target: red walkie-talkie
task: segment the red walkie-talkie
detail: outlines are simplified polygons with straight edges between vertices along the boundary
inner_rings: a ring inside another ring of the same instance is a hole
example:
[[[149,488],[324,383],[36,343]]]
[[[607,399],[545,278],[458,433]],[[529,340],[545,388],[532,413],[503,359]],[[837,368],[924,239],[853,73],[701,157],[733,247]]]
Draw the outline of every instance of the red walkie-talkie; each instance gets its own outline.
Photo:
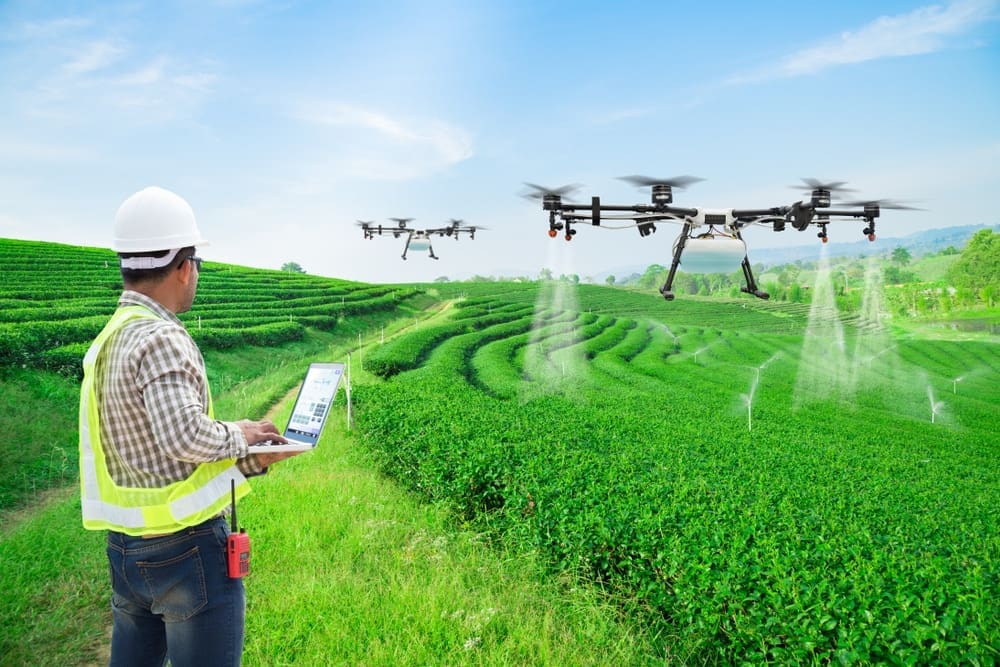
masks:
[[[233,578],[240,578],[250,573],[250,540],[244,528],[238,531],[237,524],[235,486],[235,480],[231,480],[232,507],[231,524],[231,532],[227,541],[227,555],[228,577]]]

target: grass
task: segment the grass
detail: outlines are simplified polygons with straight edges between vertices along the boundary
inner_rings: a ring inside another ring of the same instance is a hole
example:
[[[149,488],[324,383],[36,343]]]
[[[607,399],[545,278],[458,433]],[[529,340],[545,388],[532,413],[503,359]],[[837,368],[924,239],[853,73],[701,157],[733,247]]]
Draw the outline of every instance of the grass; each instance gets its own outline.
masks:
[[[641,629],[620,619],[618,608],[593,589],[577,585],[570,579],[549,580],[535,555],[492,548],[473,532],[459,529],[445,510],[424,504],[367,468],[341,418],[325,433],[319,449],[275,466],[269,475],[252,481],[254,492],[241,504],[241,524],[248,528],[253,544],[252,573],[247,581],[248,615],[244,664],[481,665],[656,664]],[[111,614],[102,533],[81,530],[76,495],[54,499],[49,506],[23,520],[0,541],[0,610],[0,665],[90,665],[105,662]],[[274,416],[285,418],[289,404]]]
[[[339,420],[331,424],[318,449],[275,466],[267,476],[252,481],[254,492],[241,504],[240,523],[249,529],[253,546],[253,572],[247,581],[248,613],[244,665],[318,664],[327,665],[523,665],[662,664],[655,640],[609,596],[566,575],[551,579],[537,554],[509,549],[458,524],[445,508],[427,505],[374,471],[348,431],[341,404]],[[33,506],[0,516],[0,660],[0,665],[106,665],[110,624],[109,595],[103,533],[82,530],[76,485],[32,495]],[[206,353],[214,388],[226,389],[215,402],[218,418],[229,419],[266,412],[265,393],[285,396],[267,415],[281,426],[290,410],[290,392],[310,359],[342,359],[359,344],[369,348],[385,335],[435,321],[440,315],[433,309],[392,321],[359,323],[334,337],[321,334],[277,350]],[[75,418],[76,387],[57,382],[47,390],[32,388],[29,374],[18,391],[49,391],[53,406],[66,402]],[[367,376],[355,365],[354,382]],[[62,426],[74,438],[75,423]],[[14,396],[5,382],[4,400]]]
[[[253,576],[248,583],[247,665],[309,664],[340,665],[531,665],[650,664],[657,663],[641,630],[619,619],[617,608],[593,589],[576,585],[568,578],[550,581],[535,554],[515,552],[487,544],[477,533],[455,527],[454,518],[444,509],[425,504],[373,472],[354,448],[342,421],[324,436],[320,448],[277,466],[268,477],[256,483],[243,516],[254,541]],[[274,618],[282,619],[276,632]]]
[[[9,369],[0,373],[0,427],[7,442],[18,443],[17,447],[4,448],[4,463],[0,468],[0,526],[4,511],[23,505],[25,499],[36,498],[48,488],[67,484],[76,479],[77,415],[79,396],[79,385],[54,373],[38,372],[26,369]]]

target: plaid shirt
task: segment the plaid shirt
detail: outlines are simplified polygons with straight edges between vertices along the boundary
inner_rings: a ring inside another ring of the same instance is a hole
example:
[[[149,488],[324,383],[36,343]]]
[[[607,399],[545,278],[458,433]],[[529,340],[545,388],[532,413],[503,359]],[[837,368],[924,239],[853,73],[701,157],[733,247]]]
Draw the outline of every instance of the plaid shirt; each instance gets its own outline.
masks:
[[[255,457],[247,454],[248,444],[238,424],[210,419],[207,415],[209,396],[204,360],[196,344],[176,316],[154,300],[137,292],[125,290],[120,297],[119,306],[140,305],[158,317],[131,320],[106,343],[96,362],[95,374],[103,447],[110,476],[121,487],[157,488],[188,478],[200,463],[236,458],[238,468],[247,476],[263,472]]]

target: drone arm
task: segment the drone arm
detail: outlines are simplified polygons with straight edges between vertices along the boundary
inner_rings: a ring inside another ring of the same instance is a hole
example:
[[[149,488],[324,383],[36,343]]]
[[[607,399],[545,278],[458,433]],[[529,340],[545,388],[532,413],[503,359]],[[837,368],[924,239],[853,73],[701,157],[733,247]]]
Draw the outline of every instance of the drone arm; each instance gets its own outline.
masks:
[[[853,211],[845,210],[836,210],[824,209],[822,214],[830,216],[835,216],[861,218],[870,218],[879,217],[879,211],[877,207],[874,207],[870,210],[857,210]]]
[[[767,209],[749,209],[745,210],[737,209],[732,209],[732,216],[738,219],[745,218],[768,218],[779,217],[783,218],[790,211],[789,207],[774,207]]]
[[[561,203],[550,210],[558,210],[561,214],[582,215],[581,211],[586,211],[592,219],[596,211],[599,217],[600,212],[630,212],[651,215],[663,215],[664,219],[671,218],[695,217],[698,213],[698,209],[666,206],[657,206],[646,204],[622,205],[610,205],[600,204],[598,197],[593,197],[591,205]]]

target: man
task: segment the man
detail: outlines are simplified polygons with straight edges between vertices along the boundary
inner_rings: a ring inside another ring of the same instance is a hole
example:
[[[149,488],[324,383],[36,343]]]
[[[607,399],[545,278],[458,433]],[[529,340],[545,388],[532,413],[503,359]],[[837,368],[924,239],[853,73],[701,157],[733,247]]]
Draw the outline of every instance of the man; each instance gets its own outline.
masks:
[[[245,597],[242,579],[228,577],[226,564],[227,520],[232,488],[239,498],[250,491],[245,477],[266,472],[267,466],[296,453],[249,454],[248,445],[267,440],[286,442],[270,421],[215,421],[202,353],[175,315],[191,309],[197,286],[201,261],[194,248],[204,244],[191,207],[179,195],[153,186],[128,197],[116,214],[114,233],[124,287],[116,312],[85,356],[80,413],[81,515],[86,529],[109,531],[107,551],[111,571],[113,619],[111,665],[163,665],[168,658],[174,667],[189,665],[239,665],[244,637]]]

